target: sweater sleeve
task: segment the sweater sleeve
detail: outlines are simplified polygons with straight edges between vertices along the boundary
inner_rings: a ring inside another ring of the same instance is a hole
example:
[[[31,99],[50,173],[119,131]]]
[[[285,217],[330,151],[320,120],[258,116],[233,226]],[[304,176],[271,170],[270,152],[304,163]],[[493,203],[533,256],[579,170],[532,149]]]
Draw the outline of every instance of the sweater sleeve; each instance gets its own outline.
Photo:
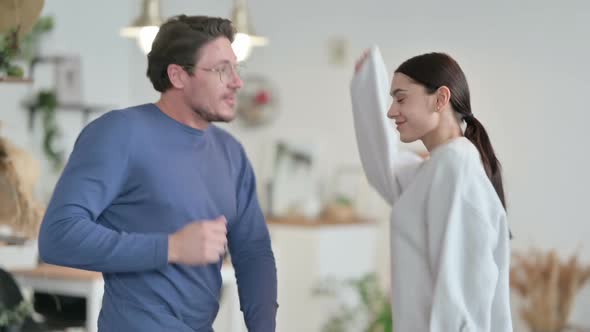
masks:
[[[363,168],[368,181],[391,206],[398,199],[404,187],[410,180],[421,161],[420,157],[412,152],[400,149],[399,144],[399,134],[387,117],[389,81],[386,69],[378,48],[374,47],[371,51],[369,57],[351,81],[351,95],[354,124],[358,148]]]
[[[118,110],[104,115],[87,126],[79,136],[66,166],[57,184],[42,223],[39,236],[39,249],[41,258],[48,263],[103,272],[136,272],[159,268],[167,264],[168,239],[166,234],[133,234],[115,231],[100,224],[98,220],[103,211],[109,207],[122,191],[127,175],[132,141],[128,123],[124,114]]]
[[[429,245],[428,252],[429,266],[434,284],[432,305],[430,315],[430,332],[452,331],[477,332],[506,332],[512,330],[507,323],[495,322],[495,306],[510,307],[507,303],[498,303],[498,290],[501,281],[506,281],[507,277],[497,264],[495,254],[498,243],[497,214],[488,213],[484,207],[489,203],[477,201],[482,195],[473,194],[468,199],[465,193],[473,193],[480,189],[477,182],[471,180],[474,178],[456,166],[461,163],[444,162],[437,166],[427,204],[427,233]],[[507,318],[510,324],[509,312]]]
[[[257,199],[255,175],[249,162],[243,150],[241,148],[242,161],[241,169],[239,174],[237,199],[238,209],[237,219],[233,222],[228,232],[228,239],[231,258],[235,269],[241,308],[249,331],[264,332],[274,332],[276,327],[277,299],[277,272],[268,229],[262,212]]]

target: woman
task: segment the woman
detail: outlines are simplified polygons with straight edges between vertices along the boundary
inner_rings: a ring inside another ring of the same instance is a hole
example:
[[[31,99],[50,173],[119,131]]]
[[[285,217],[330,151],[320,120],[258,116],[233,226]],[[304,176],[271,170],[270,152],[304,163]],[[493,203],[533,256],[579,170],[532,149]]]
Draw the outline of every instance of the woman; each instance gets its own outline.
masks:
[[[471,110],[469,91],[465,76],[457,63],[445,53],[430,53],[411,58],[399,66],[389,87],[386,69],[378,49],[374,48],[357,62],[355,75],[350,86],[358,146],[364,170],[370,183],[392,207],[391,221],[392,298],[394,332],[442,331],[489,331],[497,332],[512,331],[509,297],[509,232],[507,224],[500,166],[486,132]],[[399,150],[399,140],[406,143],[421,140],[429,151],[430,157],[424,161],[413,154]],[[393,100],[387,112],[388,91]],[[467,124],[464,132],[461,126],[463,122]]]

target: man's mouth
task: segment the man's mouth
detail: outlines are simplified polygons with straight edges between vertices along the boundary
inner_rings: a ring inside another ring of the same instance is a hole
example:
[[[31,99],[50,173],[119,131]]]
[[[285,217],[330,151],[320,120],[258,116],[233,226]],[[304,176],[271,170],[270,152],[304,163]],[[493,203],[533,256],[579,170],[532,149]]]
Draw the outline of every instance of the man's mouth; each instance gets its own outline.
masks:
[[[235,105],[236,101],[236,100],[235,96],[231,95],[233,96],[227,96],[222,99],[228,104],[233,107]]]

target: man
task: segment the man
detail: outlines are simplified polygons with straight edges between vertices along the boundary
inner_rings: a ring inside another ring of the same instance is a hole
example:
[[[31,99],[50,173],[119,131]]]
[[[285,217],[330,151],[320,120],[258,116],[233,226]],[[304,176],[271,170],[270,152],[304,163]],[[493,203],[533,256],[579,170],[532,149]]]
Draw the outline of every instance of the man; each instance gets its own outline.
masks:
[[[89,124],[80,134],[68,163],[58,183],[41,227],[39,242],[40,255],[45,262],[102,272],[105,280],[103,303],[98,325],[100,331],[212,331],[212,324],[218,311],[221,282],[220,270],[227,243],[236,273],[242,311],[249,331],[274,331],[276,312],[276,269],[267,227],[257,200],[253,170],[241,145],[229,134],[210,123],[216,121],[229,122],[235,117],[234,108],[237,90],[244,85],[236,71],[237,62],[231,46],[235,30],[227,19],[198,16],[189,17],[182,15],[171,19],[162,25],[148,56],[148,76],[161,97],[158,102],[110,112]]]

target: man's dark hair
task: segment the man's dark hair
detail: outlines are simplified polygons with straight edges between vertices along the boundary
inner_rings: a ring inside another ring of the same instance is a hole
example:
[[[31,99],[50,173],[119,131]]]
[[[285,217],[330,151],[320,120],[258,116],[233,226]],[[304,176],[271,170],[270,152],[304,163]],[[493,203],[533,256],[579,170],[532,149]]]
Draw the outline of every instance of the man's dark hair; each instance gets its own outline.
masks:
[[[160,92],[164,92],[172,86],[167,73],[168,64],[177,64],[181,66],[188,72],[191,68],[199,59],[199,52],[204,45],[213,40],[219,37],[224,37],[233,42],[235,30],[230,20],[222,18],[203,16],[192,16],[181,15],[170,18],[160,28],[153,42],[151,51],[148,55],[148,63],[147,74],[155,89]]]

